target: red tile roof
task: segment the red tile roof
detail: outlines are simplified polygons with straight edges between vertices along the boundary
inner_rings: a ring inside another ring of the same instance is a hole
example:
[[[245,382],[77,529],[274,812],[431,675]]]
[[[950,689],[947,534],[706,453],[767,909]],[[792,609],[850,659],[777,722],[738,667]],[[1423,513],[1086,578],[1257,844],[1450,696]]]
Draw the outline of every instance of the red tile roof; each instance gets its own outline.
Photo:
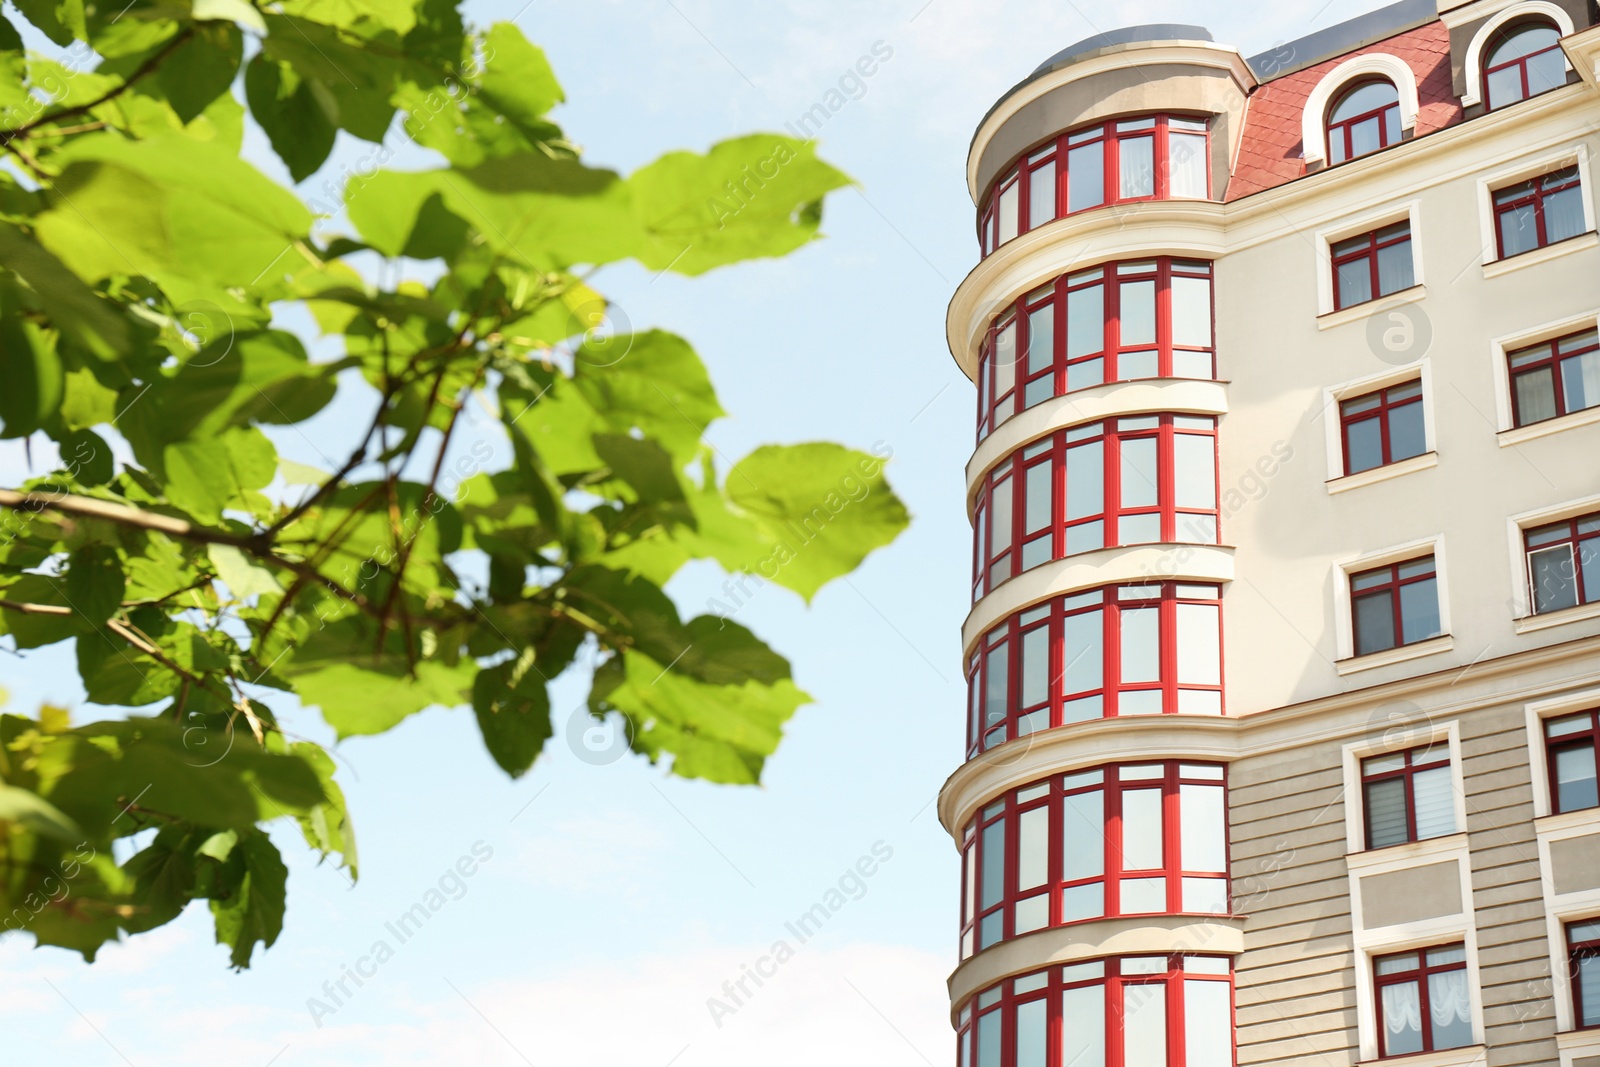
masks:
[[[1305,173],[1302,133],[1302,112],[1308,97],[1324,75],[1353,56],[1379,52],[1393,55],[1409,64],[1416,77],[1420,106],[1414,135],[1419,137],[1462,121],[1462,109],[1452,87],[1448,30],[1442,22],[1436,21],[1269,82],[1259,87],[1249,99],[1240,146],[1226,198],[1229,202],[1299,178]]]

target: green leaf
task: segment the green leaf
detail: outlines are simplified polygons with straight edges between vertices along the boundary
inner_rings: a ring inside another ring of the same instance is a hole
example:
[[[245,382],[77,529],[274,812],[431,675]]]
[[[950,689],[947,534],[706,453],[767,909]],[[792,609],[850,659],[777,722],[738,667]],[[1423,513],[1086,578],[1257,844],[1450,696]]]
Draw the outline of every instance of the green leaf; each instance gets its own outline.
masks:
[[[266,26],[258,10],[245,0],[194,0],[192,7],[192,16],[196,21],[213,20],[226,20],[262,35],[266,34]]]
[[[264,834],[253,832],[242,836],[229,858],[229,866],[237,869],[237,878],[226,897],[211,901],[217,943],[231,946],[230,961],[236,969],[248,968],[256,943],[270,949],[281,933],[286,901],[287,870],[276,848]]]
[[[33,614],[4,609],[0,614],[0,629],[11,635],[18,651],[47,646],[71,637],[77,632],[72,617],[59,614]],[[47,605],[52,607],[69,608],[63,582],[59,579],[37,574],[24,574],[8,584],[0,587],[0,596],[14,603]]]
[[[187,124],[204,111],[219,96],[227,91],[238,71],[242,56],[243,42],[239,29],[230,22],[196,23],[189,39],[175,49],[161,64],[156,73],[156,79],[169,103],[183,123]]]
[[[161,458],[167,475],[167,497],[171,502],[203,523],[214,525],[219,522],[225,509],[258,510],[250,494],[268,485],[276,473],[276,453],[270,442],[259,430],[235,428],[226,431],[217,438],[186,440],[166,447]]]
[[[537,673],[534,654],[530,648],[516,661],[480,669],[473,685],[472,702],[477,722],[486,747],[499,766],[515,779],[530,769],[552,732],[549,714],[549,699],[544,679]]]
[[[271,572],[255,563],[239,549],[230,545],[213,544],[209,546],[208,553],[220,579],[227,585],[230,592],[236,599],[244,600],[261,595],[283,593],[283,588]]]
[[[627,184],[644,239],[634,255],[650,269],[697,275],[719,266],[747,259],[785,255],[814,239],[821,219],[818,204],[826,193],[849,185],[849,177],[816,158],[814,144],[775,134],[757,134],[721,142],[704,155],[673,151],[628,177]]]
[[[529,122],[542,116],[565,99],[565,95],[543,51],[529,42],[514,22],[496,22],[485,34],[484,49],[489,57],[480,84],[480,93],[502,114]]]
[[[14,0],[14,7],[56,45],[67,46],[75,38],[87,40],[83,0]]]
[[[412,714],[434,705],[454,707],[468,702],[475,666],[470,659],[450,663],[418,657],[413,677],[405,656],[392,648],[375,657],[376,635],[373,629],[357,619],[346,619],[321,625],[279,668],[293,683],[304,704],[320,706],[323,716],[341,737],[385,732]]]
[[[87,544],[70,555],[66,578],[66,595],[75,612],[91,625],[99,626],[118,612],[124,597],[126,583],[116,550],[102,545]]]
[[[294,181],[301,181],[317,170],[327,158],[335,143],[337,104],[326,91],[319,92],[320,83],[301,78],[291,65],[271,60],[263,53],[258,53],[246,67],[245,82],[246,96],[252,113],[268,137],[274,150],[288,168]]]
[[[21,318],[15,305],[0,294],[0,301],[6,301],[0,309],[0,382],[5,383],[0,389],[0,437],[9,438],[25,437],[41,427],[59,409],[65,388],[64,371],[53,341],[34,324]]]
[[[80,485],[91,486],[102,485],[112,480],[115,475],[115,461],[109,445],[98,435],[88,429],[80,429],[63,436],[60,441],[60,454],[62,465]]]
[[[0,823],[13,823],[32,833],[69,843],[74,843],[83,840],[83,831],[74,821],[54,806],[30,791],[0,782]]]
[[[280,5],[284,14],[336,26],[354,26],[365,20],[404,35],[416,25],[416,15],[412,4],[406,0],[288,0]]]
[[[0,262],[23,278],[36,295],[43,309],[60,328],[100,358],[114,358],[127,348],[129,341],[127,325],[114,307],[96,294],[53,255],[9,223],[0,223]]]
[[[325,856],[337,853],[341,858],[341,865],[349,870],[353,879],[358,877],[358,863],[355,839],[344,794],[334,778],[335,768],[333,759],[320,747],[310,742],[295,742],[288,746],[290,753],[304,761],[314,771],[327,799],[297,818],[307,843]]]

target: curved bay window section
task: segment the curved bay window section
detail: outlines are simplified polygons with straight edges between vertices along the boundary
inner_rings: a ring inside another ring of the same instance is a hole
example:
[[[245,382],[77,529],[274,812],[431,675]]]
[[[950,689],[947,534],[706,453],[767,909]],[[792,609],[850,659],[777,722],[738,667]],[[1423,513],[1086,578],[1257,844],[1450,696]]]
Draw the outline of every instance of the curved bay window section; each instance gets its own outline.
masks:
[[[1218,715],[1223,713],[1221,604],[1219,587],[1214,584],[1165,582],[1107,587],[1056,598],[1016,614],[987,633],[968,660],[969,706],[968,758],[1005,741],[1055,727],[1106,717],[1172,713]]]
[[[1232,966],[1227,957],[1196,955],[1117,956],[1058,966],[1006,980],[977,995],[959,1010],[958,1021],[958,1067],[1231,1067],[1234,1063]]]
[[[979,219],[980,251],[984,257],[1017,236],[1057,218],[1111,204],[1144,200],[1210,199],[1209,121],[1204,117],[1157,114],[1111,121],[1069,131],[1027,153],[994,183]]]
[[[1147,543],[1218,543],[1218,466],[1215,417],[1153,414],[1117,418],[1069,428],[1032,444],[995,466],[979,487],[974,506],[974,602],[1011,577],[1050,561],[1104,548]]]
[[[1212,273],[1211,262],[1160,257],[1152,259],[1109,263],[1068,274],[1029,293],[997,317],[980,349],[978,436],[979,441],[1014,415],[1056,396],[1113,382],[1160,378],[1215,379]]]
[[[966,827],[964,836],[961,953],[963,960],[1003,940],[1051,927],[1107,917],[1160,914],[1226,914],[1230,913],[1224,765],[1167,761],[1121,764],[1064,774],[1015,790],[986,806]]]

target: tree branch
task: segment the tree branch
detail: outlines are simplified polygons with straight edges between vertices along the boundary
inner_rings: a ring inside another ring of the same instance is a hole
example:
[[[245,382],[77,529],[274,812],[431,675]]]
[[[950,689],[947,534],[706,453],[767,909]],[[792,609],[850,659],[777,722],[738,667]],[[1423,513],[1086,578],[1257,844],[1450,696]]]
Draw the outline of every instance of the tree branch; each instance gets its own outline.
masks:
[[[42,116],[15,129],[0,131],[0,146],[9,146],[12,141],[25,138],[34,130],[42,126],[87,113],[117,97],[129,89],[137,82],[155,71],[176,49],[185,43],[193,36],[194,31],[191,26],[177,34],[158,51],[127,76],[122,83],[91,101]]]

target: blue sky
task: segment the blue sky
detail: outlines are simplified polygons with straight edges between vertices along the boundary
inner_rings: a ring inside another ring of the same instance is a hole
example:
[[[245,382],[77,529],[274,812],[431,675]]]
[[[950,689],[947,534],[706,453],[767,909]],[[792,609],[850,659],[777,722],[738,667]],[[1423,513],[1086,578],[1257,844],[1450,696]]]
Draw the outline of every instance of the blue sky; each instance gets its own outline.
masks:
[[[763,443],[828,439],[894,450],[888,475],[916,517],[910,530],[850,578],[826,587],[811,606],[769,584],[737,616],[793,660],[797,682],[817,699],[796,716],[761,788],[734,790],[672,779],[630,755],[610,760],[565,737],[585,687],[571,678],[554,695],[558,735],[532,773],[513,784],[485,756],[469,711],[429,711],[385,735],[338,746],[362,852],[360,884],[307,856],[296,830],[275,833],[292,867],[286,932],[248,973],[231,974],[203,908],[140,940],[105,949],[96,965],[13,936],[0,941],[0,1020],[10,1061],[98,1064],[317,1067],[354,1062],[686,1066],[836,1062],[948,1064],[953,1050],[944,981],[955,961],[956,854],[930,803],[961,757],[960,622],[967,608],[969,530],[962,508],[962,468],[972,446],[972,399],[943,342],[944,305],[976,256],[963,164],[972,129],[996,97],[1057,49],[1098,31],[1149,21],[1198,22],[1248,54],[1380,6],[1367,0],[1292,0],[1267,6],[1139,0],[1114,6],[954,0],[880,2],[684,0],[468,0],[467,13],[480,26],[512,17],[550,56],[571,100],[556,115],[592,162],[628,171],[666,152],[797,121],[878,46],[879,70],[842,86],[844,102],[819,131],[822,155],[862,183],[828,199],[824,239],[783,260],[747,264],[691,280],[622,266],[596,281],[637,330],[659,326],[689,337],[707,361],[729,417],[707,436],[731,460]],[[69,652],[0,658],[0,680],[16,708],[81,701]],[[338,441],[338,410],[301,436],[278,437],[284,455],[310,463]],[[710,568],[681,575],[671,590],[690,615],[721,594],[722,573]],[[403,943],[386,927],[434,890],[447,902]],[[332,164],[301,187],[308,198],[364,154],[371,146],[343,141]],[[715,1018],[706,1003],[757,965],[770,975]],[[307,1003],[357,965],[370,974],[315,1018]],[[787,926],[821,902],[830,917],[803,942]],[[314,714],[286,708],[291,728],[326,739]],[[21,449],[0,449],[0,478],[21,477]],[[287,179],[259,137],[247,150],[270,174]],[[415,149],[397,154],[396,167],[429,165]]]

